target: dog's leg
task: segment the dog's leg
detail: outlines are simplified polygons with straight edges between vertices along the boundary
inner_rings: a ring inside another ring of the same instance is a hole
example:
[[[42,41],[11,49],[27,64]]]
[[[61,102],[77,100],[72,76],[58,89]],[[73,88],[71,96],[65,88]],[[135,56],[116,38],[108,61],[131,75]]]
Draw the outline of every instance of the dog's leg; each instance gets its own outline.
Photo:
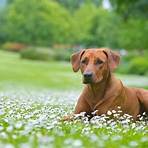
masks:
[[[141,89],[137,91],[137,95],[140,102],[142,106],[142,111],[147,113],[148,115],[148,91],[143,89]]]
[[[79,113],[84,112],[87,114],[85,115],[90,114],[91,114],[91,109],[89,105],[84,98],[80,97],[78,100],[77,104],[76,105],[74,113],[63,117],[62,120],[63,121],[70,121],[74,120],[75,114],[81,114]]]

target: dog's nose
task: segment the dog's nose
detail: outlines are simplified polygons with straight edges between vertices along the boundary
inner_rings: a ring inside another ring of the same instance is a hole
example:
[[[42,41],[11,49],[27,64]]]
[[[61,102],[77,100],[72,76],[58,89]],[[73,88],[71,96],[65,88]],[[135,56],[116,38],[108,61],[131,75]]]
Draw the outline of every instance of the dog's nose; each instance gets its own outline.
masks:
[[[83,74],[84,78],[91,78],[92,76],[92,72],[87,72]]]

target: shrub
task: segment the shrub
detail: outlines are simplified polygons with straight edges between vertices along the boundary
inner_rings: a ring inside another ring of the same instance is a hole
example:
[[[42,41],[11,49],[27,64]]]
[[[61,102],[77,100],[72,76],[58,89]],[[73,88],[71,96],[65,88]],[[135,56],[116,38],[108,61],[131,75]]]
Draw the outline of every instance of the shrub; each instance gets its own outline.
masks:
[[[54,60],[59,61],[70,61],[70,57],[72,52],[72,49],[54,49]]]
[[[33,48],[29,48],[27,49],[26,49],[20,52],[20,54],[21,58],[34,60],[38,60],[47,61],[52,59],[53,58],[53,54],[52,51],[48,50],[45,50]]]
[[[131,61],[131,62],[129,66],[129,73],[135,74],[144,75],[148,74],[148,65],[147,58],[141,57],[137,57],[135,58]]]
[[[55,43],[62,43],[66,41],[72,40],[72,38],[70,38],[71,34],[71,27],[72,25],[70,16],[69,12],[55,1],[44,0],[38,1],[40,0],[31,0],[27,1],[21,0],[15,0],[10,4],[9,4],[2,17],[0,17],[0,39],[13,41],[20,42],[27,44],[31,44],[35,45],[44,46],[51,45]],[[1,22],[2,19],[2,24]]]
[[[147,75],[148,73],[148,65],[147,61],[148,57],[148,51],[146,50],[135,50],[131,52],[128,52],[128,54],[124,56],[121,57],[121,60],[120,65],[117,70],[118,73],[129,74]]]
[[[148,21],[146,21],[143,19],[130,19],[126,22],[121,23],[120,28],[119,26],[118,32],[117,41],[119,45],[119,48],[134,49],[147,49],[148,47],[148,43],[147,45],[148,40],[147,36],[148,32]]]
[[[122,61],[120,65],[117,70],[118,73],[127,74],[132,74],[143,75],[147,75],[148,73],[148,67],[147,58],[141,57],[134,57],[133,59],[129,59],[131,60],[124,62],[126,61]]]
[[[110,13],[110,11],[104,9],[100,9],[99,7],[96,14],[92,20],[92,25],[90,29],[90,36],[88,41],[89,45],[97,45],[99,47],[105,46],[113,48],[118,47],[117,38],[118,34],[118,30],[121,22],[120,23],[120,19],[114,12]]]
[[[26,45],[19,43],[15,43],[7,42],[2,45],[2,49],[6,50],[7,51],[19,52],[19,51],[23,50],[26,46]]]
[[[21,58],[35,60],[41,60],[46,61],[50,60],[61,61],[68,61],[68,62],[70,61],[70,57],[72,53],[73,49],[72,48],[66,49],[55,48],[55,49],[40,48],[38,47],[39,48],[34,47],[30,47],[30,48],[25,49],[22,51],[20,53]]]

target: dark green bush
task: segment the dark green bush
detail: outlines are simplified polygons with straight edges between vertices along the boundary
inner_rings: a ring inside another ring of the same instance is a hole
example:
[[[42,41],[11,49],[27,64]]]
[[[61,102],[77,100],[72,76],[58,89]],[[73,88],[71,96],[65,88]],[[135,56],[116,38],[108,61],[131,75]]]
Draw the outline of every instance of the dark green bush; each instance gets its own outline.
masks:
[[[144,75],[148,74],[148,65],[147,58],[141,57],[137,57],[133,59],[129,65],[129,73],[133,74]]]
[[[31,48],[25,49],[22,51],[20,53],[21,58],[35,60],[39,60],[46,61],[50,60],[61,61],[70,61],[70,57],[72,53],[72,49],[53,49],[41,48],[31,47],[33,48],[29,47]]]
[[[21,58],[34,60],[38,60],[47,61],[52,59],[53,58],[53,54],[50,50],[46,50],[31,48],[27,48],[29,49],[26,49],[20,52],[20,54]]]
[[[59,61],[70,61],[70,57],[72,53],[72,49],[54,49],[54,60]]]
[[[121,58],[121,62],[120,65],[117,70],[118,73],[129,74],[134,74],[143,75],[147,75],[148,73],[148,61],[147,63],[148,56],[146,54],[142,56],[129,54],[130,55]]]

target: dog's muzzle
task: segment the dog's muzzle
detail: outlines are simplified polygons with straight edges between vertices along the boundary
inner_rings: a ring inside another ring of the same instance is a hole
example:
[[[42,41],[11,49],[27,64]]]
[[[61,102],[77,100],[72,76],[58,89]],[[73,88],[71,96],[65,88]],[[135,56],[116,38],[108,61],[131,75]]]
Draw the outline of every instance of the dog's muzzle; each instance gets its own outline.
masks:
[[[85,72],[83,75],[83,83],[87,84],[88,83],[92,83],[92,79],[93,73],[91,72]]]

